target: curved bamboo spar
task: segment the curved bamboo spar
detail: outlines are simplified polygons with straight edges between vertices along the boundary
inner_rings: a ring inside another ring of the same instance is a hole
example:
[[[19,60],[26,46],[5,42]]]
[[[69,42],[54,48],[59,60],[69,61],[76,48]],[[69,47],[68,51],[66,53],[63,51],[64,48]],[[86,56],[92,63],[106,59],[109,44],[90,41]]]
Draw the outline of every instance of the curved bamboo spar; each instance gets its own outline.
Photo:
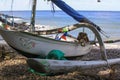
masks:
[[[106,60],[107,62],[107,57],[105,47],[102,39],[100,33],[99,35],[99,31],[92,25],[87,23],[86,22],[84,26],[84,23],[83,26],[89,28],[95,35],[97,39],[100,46],[101,53],[102,59]],[[80,26],[79,24],[78,24],[73,25],[77,27],[76,28]],[[73,29],[75,27],[70,27]]]

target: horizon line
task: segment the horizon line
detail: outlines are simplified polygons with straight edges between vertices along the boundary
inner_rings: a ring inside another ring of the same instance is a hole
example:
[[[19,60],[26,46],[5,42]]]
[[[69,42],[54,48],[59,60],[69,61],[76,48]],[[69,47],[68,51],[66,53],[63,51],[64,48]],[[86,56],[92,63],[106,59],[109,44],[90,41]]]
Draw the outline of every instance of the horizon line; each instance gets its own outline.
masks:
[[[119,12],[119,10],[75,10],[78,11],[112,11],[110,12],[114,11]],[[8,11],[6,12],[11,11],[32,11],[30,10],[0,10],[0,12],[1,12]],[[35,10],[38,11],[53,11],[51,10]],[[63,10],[54,10],[57,11],[61,11]],[[63,11],[63,12],[64,12],[65,11]]]

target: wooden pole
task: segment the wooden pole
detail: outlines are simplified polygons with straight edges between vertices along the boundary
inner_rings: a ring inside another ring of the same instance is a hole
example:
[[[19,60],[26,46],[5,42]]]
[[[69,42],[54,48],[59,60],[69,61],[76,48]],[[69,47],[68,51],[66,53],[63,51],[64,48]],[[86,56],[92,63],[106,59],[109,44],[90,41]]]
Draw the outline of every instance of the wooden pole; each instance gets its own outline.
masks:
[[[33,32],[35,31],[35,20],[36,10],[36,6],[37,2],[36,4],[37,0],[33,0],[32,7],[32,13],[31,22],[31,26],[30,31]]]

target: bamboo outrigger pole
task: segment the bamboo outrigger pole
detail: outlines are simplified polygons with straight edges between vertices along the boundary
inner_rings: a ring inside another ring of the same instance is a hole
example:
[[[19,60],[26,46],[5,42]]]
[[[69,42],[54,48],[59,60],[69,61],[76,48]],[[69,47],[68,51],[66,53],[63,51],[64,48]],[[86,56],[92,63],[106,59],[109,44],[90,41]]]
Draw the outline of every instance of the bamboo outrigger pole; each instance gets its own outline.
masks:
[[[33,0],[32,5],[32,11],[31,24],[30,31],[33,32],[35,31],[35,18],[36,10],[36,6],[37,2],[36,4],[37,0]]]

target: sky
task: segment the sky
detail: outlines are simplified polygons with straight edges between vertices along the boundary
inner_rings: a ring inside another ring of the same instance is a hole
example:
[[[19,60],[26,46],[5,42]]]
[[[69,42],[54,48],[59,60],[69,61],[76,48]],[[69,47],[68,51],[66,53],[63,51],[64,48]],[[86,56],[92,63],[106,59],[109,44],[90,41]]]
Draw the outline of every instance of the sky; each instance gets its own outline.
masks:
[[[94,10],[97,11],[95,10],[100,11],[120,11],[120,0],[101,0],[101,2],[97,2],[97,0],[63,0],[72,7],[77,10],[92,10],[92,11]],[[13,0],[13,4],[11,7],[12,0],[1,0],[0,5],[0,11],[13,10],[31,10],[31,4],[32,0]],[[37,4],[37,10],[51,10],[51,2],[49,2],[42,0],[36,0],[38,1]],[[56,11],[57,10],[61,10],[60,9],[55,6]]]

